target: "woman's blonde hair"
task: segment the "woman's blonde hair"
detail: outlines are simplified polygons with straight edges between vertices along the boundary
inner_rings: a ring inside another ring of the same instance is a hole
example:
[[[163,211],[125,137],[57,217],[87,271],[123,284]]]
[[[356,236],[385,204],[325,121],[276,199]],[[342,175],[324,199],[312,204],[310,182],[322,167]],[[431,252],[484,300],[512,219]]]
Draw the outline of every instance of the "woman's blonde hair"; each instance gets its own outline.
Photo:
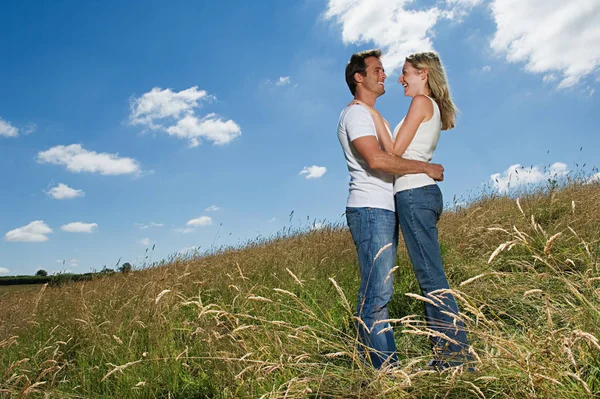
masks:
[[[405,59],[415,68],[420,71],[428,69],[428,84],[433,98],[439,106],[441,115],[442,126],[442,130],[448,130],[453,128],[456,115],[458,111],[451,98],[450,90],[445,71],[440,59],[436,53],[432,52],[423,52],[410,55]]]

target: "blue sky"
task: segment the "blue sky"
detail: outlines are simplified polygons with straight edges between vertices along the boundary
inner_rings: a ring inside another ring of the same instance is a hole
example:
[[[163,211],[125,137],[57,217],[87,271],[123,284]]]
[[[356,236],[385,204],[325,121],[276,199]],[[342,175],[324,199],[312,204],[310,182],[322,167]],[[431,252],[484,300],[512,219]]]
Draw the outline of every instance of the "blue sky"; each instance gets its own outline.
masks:
[[[157,245],[149,261],[156,261],[187,248],[200,246],[203,250],[275,234],[285,226],[308,227],[314,220],[342,221],[348,185],[346,165],[335,133],[339,112],[352,99],[344,80],[344,66],[353,52],[375,47],[383,48],[387,73],[386,94],[377,101],[378,108],[394,125],[401,120],[409,104],[396,81],[403,58],[413,51],[438,50],[447,68],[454,98],[461,111],[458,127],[442,135],[434,160],[446,167],[446,179],[441,185],[446,201],[477,194],[486,183],[504,194],[519,185],[547,179],[547,170],[563,176],[586,162],[588,170],[600,165],[598,129],[600,45],[600,5],[594,0],[527,2],[468,0],[413,1],[399,0],[325,0],[244,2],[150,1],[89,1],[4,1],[0,6],[0,238],[0,275],[33,274],[36,270],[84,272],[113,266],[119,258],[139,266],[148,248]],[[515,181],[517,165],[528,167]]]

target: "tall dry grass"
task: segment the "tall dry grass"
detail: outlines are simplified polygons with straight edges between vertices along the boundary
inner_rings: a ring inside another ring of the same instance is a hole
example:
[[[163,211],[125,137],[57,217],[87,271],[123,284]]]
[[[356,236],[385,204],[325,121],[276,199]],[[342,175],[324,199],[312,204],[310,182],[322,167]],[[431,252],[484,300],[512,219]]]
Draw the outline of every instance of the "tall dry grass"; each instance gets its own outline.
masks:
[[[430,356],[427,336],[433,333],[425,326],[420,294],[402,243],[395,273],[396,291],[389,306],[401,360],[398,367],[375,370],[363,363],[358,355],[353,312],[359,280],[355,250],[348,232],[339,226],[277,238],[270,242],[258,241],[246,247],[203,257],[173,258],[168,264],[87,282],[41,288],[33,293],[12,293],[0,296],[0,397],[213,398],[377,398],[592,398],[600,392],[600,276],[598,258],[600,230],[600,185],[575,183],[559,188],[540,190],[515,198],[487,196],[443,216],[439,226],[445,266],[471,341],[476,373],[470,373],[458,368],[438,373],[425,368]]]

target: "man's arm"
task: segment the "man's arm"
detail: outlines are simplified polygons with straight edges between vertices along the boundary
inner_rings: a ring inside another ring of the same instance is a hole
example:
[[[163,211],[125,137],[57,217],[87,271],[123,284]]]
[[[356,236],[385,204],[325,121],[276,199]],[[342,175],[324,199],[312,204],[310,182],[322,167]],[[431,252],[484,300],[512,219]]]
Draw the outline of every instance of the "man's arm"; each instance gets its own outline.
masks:
[[[392,174],[408,174],[425,173],[430,177],[438,181],[442,181],[444,168],[441,165],[419,161],[409,160],[400,157],[386,152],[381,149],[375,136],[363,136],[352,141],[352,145],[366,162],[369,168],[378,170]]]

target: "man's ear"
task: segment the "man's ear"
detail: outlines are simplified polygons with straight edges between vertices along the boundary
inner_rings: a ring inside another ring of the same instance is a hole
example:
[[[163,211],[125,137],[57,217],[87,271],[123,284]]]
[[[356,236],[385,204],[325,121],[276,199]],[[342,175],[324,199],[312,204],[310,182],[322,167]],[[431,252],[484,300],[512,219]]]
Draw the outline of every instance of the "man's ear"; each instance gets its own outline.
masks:
[[[362,83],[364,78],[364,76],[358,72],[356,72],[353,77],[355,82],[358,83]]]

